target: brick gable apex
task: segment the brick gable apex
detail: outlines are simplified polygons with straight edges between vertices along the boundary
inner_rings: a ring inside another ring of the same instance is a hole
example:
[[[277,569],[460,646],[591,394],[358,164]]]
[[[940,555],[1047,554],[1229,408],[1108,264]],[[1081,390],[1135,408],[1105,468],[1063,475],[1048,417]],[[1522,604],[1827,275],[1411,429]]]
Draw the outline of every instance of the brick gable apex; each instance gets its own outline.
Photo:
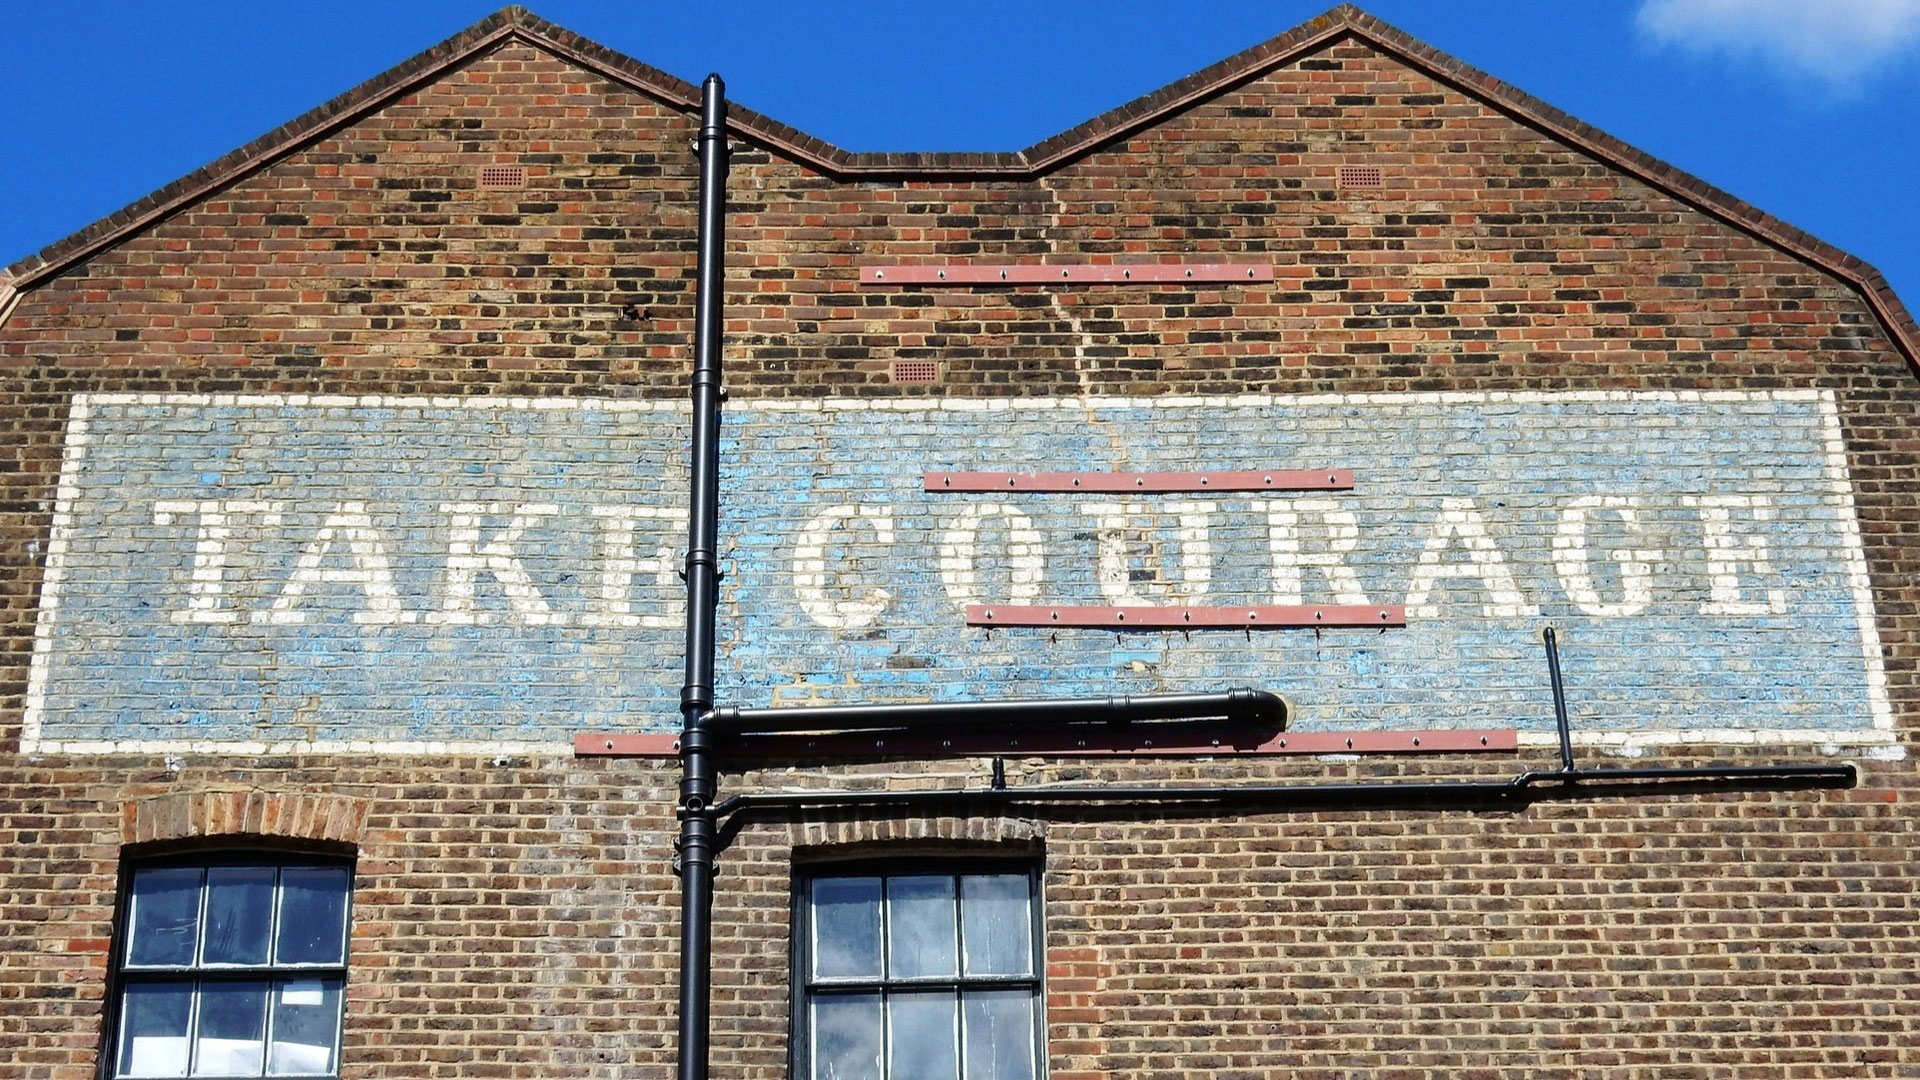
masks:
[[[1283,33],[1019,151],[990,153],[912,152],[850,152],[738,104],[730,107],[729,126],[737,138],[764,146],[836,180],[941,178],[1026,180],[1043,177],[1118,141],[1172,119],[1203,103],[1344,40],[1355,39],[1528,127],[1845,282],[1862,296],[1909,363],[1920,370],[1920,327],[1877,268],[1747,203],[1399,30],[1350,4],[1342,4]],[[508,42],[522,42],[678,109],[697,111],[699,87],[538,17],[522,6],[510,6],[373,78],[0,272],[0,323],[4,321],[20,294],[464,64]]]

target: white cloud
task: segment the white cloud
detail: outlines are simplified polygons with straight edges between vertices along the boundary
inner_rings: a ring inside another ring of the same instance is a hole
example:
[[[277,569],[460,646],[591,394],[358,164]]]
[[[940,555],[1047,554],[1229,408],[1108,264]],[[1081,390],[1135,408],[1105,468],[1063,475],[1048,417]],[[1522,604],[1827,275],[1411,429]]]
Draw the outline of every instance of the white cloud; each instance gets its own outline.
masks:
[[[1843,92],[1856,88],[1862,79],[1907,53],[1920,51],[1920,0],[1643,0],[1636,20],[1641,33],[1660,43],[1706,52],[1724,52],[1738,57],[1757,56]]]

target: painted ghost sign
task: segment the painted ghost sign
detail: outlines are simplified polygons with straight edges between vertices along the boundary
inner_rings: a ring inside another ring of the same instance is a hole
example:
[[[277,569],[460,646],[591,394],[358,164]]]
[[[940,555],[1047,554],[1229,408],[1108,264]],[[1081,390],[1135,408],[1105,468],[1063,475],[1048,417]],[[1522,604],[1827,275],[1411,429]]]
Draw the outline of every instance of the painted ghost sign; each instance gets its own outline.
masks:
[[[1549,725],[1536,632],[1549,620],[1562,629],[1581,730],[1589,740],[1886,743],[1891,719],[1834,402],[1819,391],[1344,395],[1312,397],[746,402],[725,414],[721,699],[746,704],[1080,695],[1261,686],[1290,696],[1299,730]],[[674,729],[682,643],[678,560],[684,541],[684,411],[677,403],[520,399],[95,394],[75,399],[49,551],[28,703],[27,750],[149,749],[389,751],[558,747],[579,730]],[[969,604],[1198,606],[1327,604],[1404,606],[1407,624],[1382,630],[967,627]],[[1338,469],[1353,481],[1335,490],[1145,494],[928,491],[930,470],[1189,470]]]

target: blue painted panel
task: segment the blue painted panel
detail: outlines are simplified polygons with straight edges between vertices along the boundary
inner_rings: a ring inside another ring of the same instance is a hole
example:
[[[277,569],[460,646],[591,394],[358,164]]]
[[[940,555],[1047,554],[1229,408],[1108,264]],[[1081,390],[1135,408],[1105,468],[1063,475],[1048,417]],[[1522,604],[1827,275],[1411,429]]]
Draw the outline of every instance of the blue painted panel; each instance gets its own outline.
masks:
[[[1885,719],[1877,669],[1863,650],[1859,549],[1827,399],[1791,393],[1684,399],[1673,395],[1243,399],[1209,402],[973,403],[906,409],[741,404],[726,414],[722,698],[744,704],[1078,695],[1261,686],[1288,694],[1303,730],[1551,724],[1538,627],[1559,625],[1578,723],[1584,731],[1864,736]],[[671,730],[676,726],[685,426],[681,411],[610,403],[537,408],[414,399],[339,400],[100,398],[76,427],[30,715],[43,740],[552,741],[589,729]],[[1408,628],[1385,631],[1152,631],[967,629],[965,603],[1291,603],[1277,529],[1309,564],[1336,555],[1342,570],[1299,566],[1300,601],[1332,604],[1341,585],[1375,603],[1414,603]],[[1120,508],[1114,496],[925,493],[923,470],[1271,469],[1353,468],[1354,492],[1152,495]]]

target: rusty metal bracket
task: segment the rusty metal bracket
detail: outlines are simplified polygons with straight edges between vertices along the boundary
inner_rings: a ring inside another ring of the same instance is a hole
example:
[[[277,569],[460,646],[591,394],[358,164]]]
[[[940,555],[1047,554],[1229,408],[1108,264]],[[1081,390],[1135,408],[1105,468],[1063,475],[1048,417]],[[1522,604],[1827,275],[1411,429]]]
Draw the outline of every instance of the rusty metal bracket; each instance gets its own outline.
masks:
[[[1217,491],[1241,492],[1267,490],[1351,490],[1354,486],[1354,473],[1349,469],[1272,469],[1177,472],[956,472],[926,471],[923,476],[924,491],[958,493],[1018,491],[1042,493],[1187,493]]]
[[[974,604],[966,606],[965,620],[969,626],[1066,627],[1130,630],[1135,629],[1385,628],[1406,626],[1405,608],[1400,605],[1282,605],[1185,607],[1171,606],[1136,606],[1006,605]]]

